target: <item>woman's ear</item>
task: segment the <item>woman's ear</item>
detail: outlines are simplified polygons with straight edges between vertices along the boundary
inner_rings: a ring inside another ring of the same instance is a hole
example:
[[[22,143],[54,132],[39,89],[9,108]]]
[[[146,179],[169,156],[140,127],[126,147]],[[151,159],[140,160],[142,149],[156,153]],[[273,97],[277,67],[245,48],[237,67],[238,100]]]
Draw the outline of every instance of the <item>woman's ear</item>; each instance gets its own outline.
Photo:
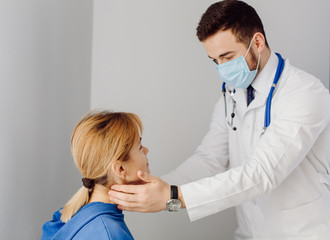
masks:
[[[120,179],[123,180],[125,180],[127,172],[126,174],[126,168],[122,163],[121,161],[117,160],[113,162],[111,168],[113,172],[114,176],[115,176]]]

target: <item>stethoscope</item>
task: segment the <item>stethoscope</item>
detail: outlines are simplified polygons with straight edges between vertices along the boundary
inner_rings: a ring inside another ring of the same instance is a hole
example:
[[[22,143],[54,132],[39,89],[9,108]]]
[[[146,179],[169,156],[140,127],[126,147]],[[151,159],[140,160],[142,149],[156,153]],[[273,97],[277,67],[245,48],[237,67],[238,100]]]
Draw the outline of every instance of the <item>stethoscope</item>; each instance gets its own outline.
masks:
[[[274,90],[283,70],[284,66],[284,61],[280,54],[276,53],[279,59],[279,61],[276,72],[275,77],[270,90],[267,100],[265,108],[265,112],[264,123],[263,132],[260,134],[262,135],[264,134],[268,126],[270,125],[271,117],[270,112],[271,114],[271,102]],[[225,113],[225,117],[226,121],[231,128],[235,131],[238,129],[233,125],[233,120],[235,116],[236,101],[232,98],[233,104],[231,116],[231,118],[229,121],[227,113],[226,90],[226,84],[225,81],[222,85],[222,92],[224,97]],[[228,89],[229,94],[232,96],[236,93],[236,89],[230,90],[232,89]]]

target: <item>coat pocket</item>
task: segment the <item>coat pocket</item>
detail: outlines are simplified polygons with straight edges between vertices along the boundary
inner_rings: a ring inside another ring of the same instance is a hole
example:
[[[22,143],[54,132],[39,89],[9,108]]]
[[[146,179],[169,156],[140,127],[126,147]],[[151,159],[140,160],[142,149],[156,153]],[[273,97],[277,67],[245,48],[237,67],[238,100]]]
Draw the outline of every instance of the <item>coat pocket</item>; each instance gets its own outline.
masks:
[[[321,195],[320,197],[313,201],[294,208],[280,211],[279,215],[284,233],[288,239],[321,239],[328,240],[330,235],[330,203],[325,200]]]

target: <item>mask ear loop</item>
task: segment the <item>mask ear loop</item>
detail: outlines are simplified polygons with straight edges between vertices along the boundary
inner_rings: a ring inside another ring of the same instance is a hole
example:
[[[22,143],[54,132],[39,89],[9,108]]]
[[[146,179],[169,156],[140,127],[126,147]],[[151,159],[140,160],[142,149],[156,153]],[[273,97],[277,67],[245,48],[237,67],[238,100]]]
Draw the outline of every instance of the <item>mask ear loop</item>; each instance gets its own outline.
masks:
[[[254,38],[252,38],[249,45],[248,49],[244,57],[245,59],[252,45],[253,39]],[[260,63],[260,52],[258,56],[258,61],[256,69],[257,71]]]
[[[245,59],[252,45],[253,38],[252,38],[249,45],[248,49],[245,55],[244,56]]]
[[[260,53],[259,53],[257,66],[256,69],[257,70],[258,70],[260,61]]]

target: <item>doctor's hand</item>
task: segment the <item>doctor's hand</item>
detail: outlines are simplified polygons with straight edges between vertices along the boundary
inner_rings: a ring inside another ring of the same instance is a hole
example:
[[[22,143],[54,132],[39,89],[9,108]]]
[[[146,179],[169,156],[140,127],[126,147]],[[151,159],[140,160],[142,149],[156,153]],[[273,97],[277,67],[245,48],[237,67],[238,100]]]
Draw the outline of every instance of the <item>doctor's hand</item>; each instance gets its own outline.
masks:
[[[108,193],[110,197],[110,201],[118,205],[119,209],[127,211],[150,212],[156,212],[161,211],[166,209],[166,203],[170,198],[170,185],[161,179],[155,176],[153,176],[145,172],[138,171],[138,176],[144,183],[137,185],[113,185]]]

